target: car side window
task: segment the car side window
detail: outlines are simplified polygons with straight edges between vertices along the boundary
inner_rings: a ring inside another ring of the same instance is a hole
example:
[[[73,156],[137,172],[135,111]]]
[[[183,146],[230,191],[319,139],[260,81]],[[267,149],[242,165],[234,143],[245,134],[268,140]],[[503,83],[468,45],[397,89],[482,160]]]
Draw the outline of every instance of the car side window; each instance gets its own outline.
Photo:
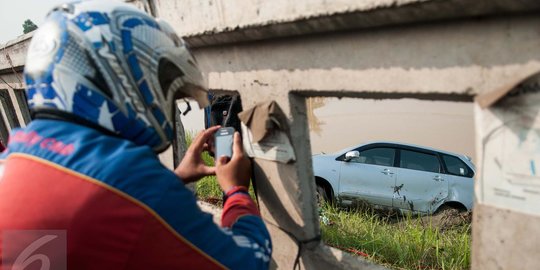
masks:
[[[449,174],[460,176],[467,177],[471,174],[471,172],[468,166],[462,161],[458,158],[453,156],[443,155],[443,159],[446,166],[446,169]]]
[[[423,171],[439,173],[441,168],[439,160],[436,155],[406,150],[401,150],[400,155],[400,167],[403,168]]]
[[[373,148],[361,151],[359,157],[352,159],[351,162],[361,163],[368,164],[386,166],[393,166],[394,163],[395,149],[391,148],[385,148],[379,147],[381,148]]]

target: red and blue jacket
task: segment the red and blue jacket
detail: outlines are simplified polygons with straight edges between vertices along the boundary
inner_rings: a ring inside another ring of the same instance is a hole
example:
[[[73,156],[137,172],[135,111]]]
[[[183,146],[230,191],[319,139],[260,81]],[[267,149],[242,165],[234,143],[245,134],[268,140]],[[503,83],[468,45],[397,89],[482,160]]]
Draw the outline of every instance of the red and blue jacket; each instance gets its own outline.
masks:
[[[268,269],[271,253],[271,242],[269,234],[252,199],[244,192],[232,192],[224,205],[221,228],[213,223],[212,216],[201,211],[194,196],[174,173],[163,166],[149,147],[136,145],[128,140],[106,135],[94,129],[69,122],[39,119],[32,122],[25,128],[12,131],[7,148],[0,156],[3,163],[0,167],[0,230],[65,230],[67,237],[67,269]],[[0,258],[3,244],[0,232]]]

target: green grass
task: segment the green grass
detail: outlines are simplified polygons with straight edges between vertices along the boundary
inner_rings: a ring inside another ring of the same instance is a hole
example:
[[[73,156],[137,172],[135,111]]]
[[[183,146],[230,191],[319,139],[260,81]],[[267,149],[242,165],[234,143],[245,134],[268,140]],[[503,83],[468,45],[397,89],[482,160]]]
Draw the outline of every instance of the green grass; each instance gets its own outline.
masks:
[[[197,197],[201,199],[206,199],[210,198],[217,199],[222,199],[222,192],[217,181],[215,176],[209,176],[203,178],[197,182],[196,181],[195,188]],[[207,152],[203,152],[202,158],[206,165],[210,166],[214,166],[214,159]],[[186,134],[186,144],[189,148],[196,134],[188,131]]]
[[[196,195],[199,199],[216,201],[216,199],[219,203],[222,199],[222,192],[220,187],[215,176],[210,176],[200,179],[195,185]],[[210,156],[207,152],[203,152],[202,158],[206,165],[210,166],[214,166],[214,158]],[[192,140],[197,135],[187,131],[186,136],[186,142],[187,146],[191,145]],[[255,199],[254,193],[252,185],[249,190],[251,197]]]
[[[368,259],[391,268],[400,269],[469,269],[470,261],[470,224],[447,229],[443,231],[436,227],[429,224],[422,224],[422,219],[411,217],[405,217],[399,222],[386,219],[368,210],[342,210],[333,207],[325,206],[320,213],[330,221],[327,225],[320,223],[323,234],[323,241],[328,244],[343,249],[355,249],[368,255]]]

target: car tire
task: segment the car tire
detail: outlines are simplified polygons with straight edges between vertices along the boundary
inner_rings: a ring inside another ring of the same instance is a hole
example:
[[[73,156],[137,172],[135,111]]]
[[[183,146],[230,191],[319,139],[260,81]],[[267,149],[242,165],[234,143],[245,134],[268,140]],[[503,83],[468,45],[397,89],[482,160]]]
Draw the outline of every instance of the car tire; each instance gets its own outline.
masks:
[[[447,205],[442,205],[434,214],[432,217],[432,223],[441,229],[441,230],[445,230],[453,227],[465,224],[470,224],[472,220],[472,216],[471,212],[458,208]]]
[[[316,196],[318,205],[321,206],[326,203],[329,203],[329,201],[325,188],[321,185],[317,185],[316,188],[316,192],[317,192]]]
[[[466,212],[466,210],[454,207],[447,205],[442,205],[435,211],[433,215],[441,215],[456,214]]]

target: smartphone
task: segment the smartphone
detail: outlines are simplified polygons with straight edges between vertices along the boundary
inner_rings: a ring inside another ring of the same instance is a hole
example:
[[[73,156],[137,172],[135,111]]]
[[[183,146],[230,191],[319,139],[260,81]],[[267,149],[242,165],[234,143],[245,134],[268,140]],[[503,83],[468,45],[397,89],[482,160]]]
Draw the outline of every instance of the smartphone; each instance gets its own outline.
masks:
[[[230,158],[232,157],[233,136],[234,136],[235,129],[231,127],[223,127],[225,128],[220,128],[215,134],[215,152],[216,150],[215,157],[216,159],[221,157],[222,156],[226,156]]]

